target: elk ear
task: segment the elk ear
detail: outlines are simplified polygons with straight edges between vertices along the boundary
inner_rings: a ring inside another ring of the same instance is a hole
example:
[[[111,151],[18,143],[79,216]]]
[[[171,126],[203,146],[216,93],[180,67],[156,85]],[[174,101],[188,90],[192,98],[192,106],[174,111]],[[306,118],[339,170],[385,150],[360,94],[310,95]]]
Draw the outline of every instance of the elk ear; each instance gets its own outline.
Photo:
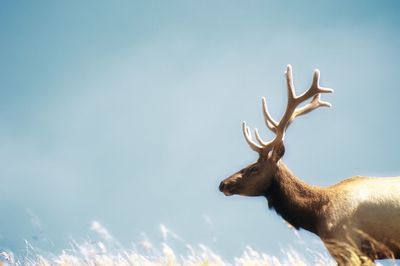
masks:
[[[277,162],[282,158],[285,152],[285,148],[283,143],[279,143],[281,144],[276,145],[272,150],[269,155],[269,157],[272,161],[276,163]]]

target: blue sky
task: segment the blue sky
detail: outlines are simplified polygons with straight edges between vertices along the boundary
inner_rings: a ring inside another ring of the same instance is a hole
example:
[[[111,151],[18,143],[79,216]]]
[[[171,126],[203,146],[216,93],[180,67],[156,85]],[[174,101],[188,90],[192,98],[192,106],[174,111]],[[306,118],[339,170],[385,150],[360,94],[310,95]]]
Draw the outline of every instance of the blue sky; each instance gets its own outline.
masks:
[[[56,252],[68,246],[69,238],[86,237],[91,220],[99,220],[126,246],[142,237],[142,231],[157,241],[159,223],[167,225],[189,243],[204,243],[226,256],[235,256],[247,244],[271,254],[294,242],[293,234],[274,212],[268,211],[265,198],[224,197],[217,189],[221,180],[257,158],[244,142],[240,127],[243,120],[267,133],[262,121],[261,97],[266,96],[273,115],[278,118],[285,107],[284,68],[292,63],[297,91],[303,91],[310,84],[313,68],[321,69],[321,85],[335,89],[335,93],[323,97],[334,105],[331,109],[321,109],[294,123],[287,135],[284,161],[300,177],[310,184],[329,185],[351,175],[399,175],[400,126],[398,120],[400,23],[398,16],[399,4],[395,1],[163,1],[44,1],[39,4],[32,1],[1,1],[0,7],[0,176],[2,185],[0,189],[0,247],[22,252],[25,238],[37,246]]]

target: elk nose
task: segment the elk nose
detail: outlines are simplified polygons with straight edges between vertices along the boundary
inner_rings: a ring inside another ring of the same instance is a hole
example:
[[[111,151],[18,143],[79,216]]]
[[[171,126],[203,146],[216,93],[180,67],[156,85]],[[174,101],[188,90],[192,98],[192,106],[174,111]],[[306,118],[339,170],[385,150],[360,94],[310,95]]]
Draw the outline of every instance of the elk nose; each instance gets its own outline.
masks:
[[[224,182],[221,182],[219,186],[219,189],[222,193],[223,191],[223,189],[225,185]]]

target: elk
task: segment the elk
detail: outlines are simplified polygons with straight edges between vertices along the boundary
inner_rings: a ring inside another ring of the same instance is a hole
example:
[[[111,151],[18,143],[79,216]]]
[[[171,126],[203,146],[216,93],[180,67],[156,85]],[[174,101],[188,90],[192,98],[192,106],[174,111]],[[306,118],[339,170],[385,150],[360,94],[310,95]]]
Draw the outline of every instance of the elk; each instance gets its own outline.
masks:
[[[334,92],[333,90],[319,86],[320,71],[315,69],[311,87],[302,94],[297,96],[294,88],[292,74],[292,67],[288,65],[285,73],[287,86],[288,97],[286,109],[280,121],[276,121],[270,114],[264,96],[262,100],[262,109],[266,125],[276,136],[268,142],[263,141],[255,128],[255,142],[248,126],[243,122],[242,128],[245,139],[251,149],[258,153],[258,160],[225,179],[220,183],[219,190],[227,196],[233,195],[252,196],[263,196],[267,199],[269,208],[274,210],[285,220],[296,229],[305,229],[319,236],[330,254],[339,265],[375,265],[374,260],[387,258],[400,259],[400,177],[388,177],[384,178],[357,176],[351,177],[329,187],[322,187],[309,185],[302,181],[292,173],[282,160],[285,150],[283,142],[287,128],[298,117],[306,114],[320,107],[331,107],[330,103],[321,100],[321,94]],[[306,104],[301,107],[302,102]]]

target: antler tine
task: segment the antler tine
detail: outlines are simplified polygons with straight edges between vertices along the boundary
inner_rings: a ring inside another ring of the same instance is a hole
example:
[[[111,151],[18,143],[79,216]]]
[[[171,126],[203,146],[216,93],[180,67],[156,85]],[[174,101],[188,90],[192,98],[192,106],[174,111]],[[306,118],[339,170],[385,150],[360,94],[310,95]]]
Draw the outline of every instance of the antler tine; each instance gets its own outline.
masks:
[[[262,145],[264,149],[266,147],[270,144],[265,142],[264,142],[260,136],[257,128],[255,128],[254,130],[255,132],[255,134],[256,140],[260,143],[261,147]]]
[[[285,72],[287,84],[288,94],[288,103],[291,103],[294,99],[295,101],[296,96],[294,87],[293,83],[292,66],[289,64],[288,64]]]
[[[330,107],[332,106],[329,102],[323,101],[322,102],[320,98],[321,94],[319,94],[319,93],[315,95],[310,103],[300,108],[297,108],[291,117],[286,126],[286,128],[292,123],[295,118],[308,113],[320,107]]]
[[[262,106],[264,118],[266,124],[269,129],[275,133],[276,132],[276,128],[278,124],[272,117],[269,112],[268,109],[265,97],[262,97]]]
[[[247,127],[245,120],[242,124],[242,128],[245,139],[248,144],[252,150],[257,151],[255,152],[261,153],[264,147],[263,147],[256,143],[252,140],[251,133],[249,127]]]
[[[317,94],[322,93],[333,93],[333,89],[322,87],[320,87],[319,83],[320,75],[320,71],[317,69],[314,70],[313,80],[310,88],[297,98],[299,102],[300,103],[306,100],[307,99],[312,97]]]
[[[320,93],[333,93],[334,91],[334,90],[330,88],[320,87],[319,82],[320,76],[320,72],[317,68],[316,70],[315,68],[314,73],[312,87],[316,87]]]

